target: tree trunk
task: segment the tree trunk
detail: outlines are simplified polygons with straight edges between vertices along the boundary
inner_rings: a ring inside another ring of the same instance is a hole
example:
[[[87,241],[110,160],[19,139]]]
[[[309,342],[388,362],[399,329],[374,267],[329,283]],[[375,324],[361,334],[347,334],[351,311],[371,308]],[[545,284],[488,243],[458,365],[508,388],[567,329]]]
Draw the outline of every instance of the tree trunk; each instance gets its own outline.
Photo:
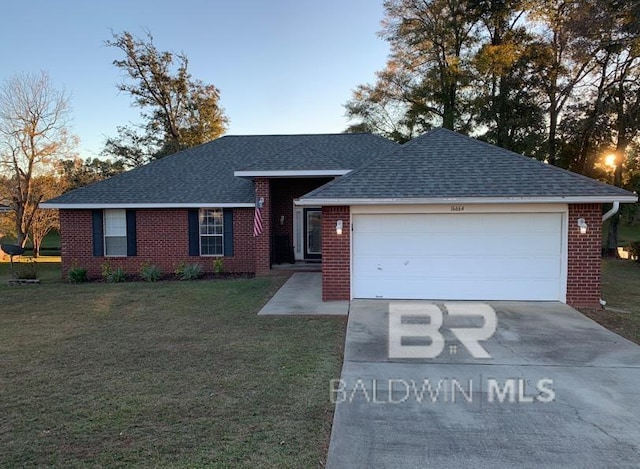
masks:
[[[548,143],[548,163],[555,166],[556,164],[556,134],[558,122],[558,114],[557,109],[555,109],[556,104],[552,101],[550,112],[550,126],[549,130]]]
[[[622,187],[622,175],[625,151],[629,141],[625,131],[624,123],[623,122],[618,125],[618,139],[616,147],[616,164],[614,172],[614,185],[618,187]],[[618,258],[618,253],[617,249],[618,245],[618,230],[620,218],[619,213],[616,213],[610,220],[607,244],[607,257]]]
[[[511,143],[508,138],[508,119],[507,117],[509,113],[508,108],[508,101],[509,89],[506,78],[503,74],[499,80],[499,89],[497,98],[496,115],[495,114],[496,122],[496,142],[497,146],[508,149],[512,149]]]
[[[456,112],[457,88],[456,84],[451,82],[447,84],[443,83],[442,88],[445,94],[443,102],[443,127],[450,130],[455,130],[456,118]],[[447,80],[453,80],[450,76]]]
[[[16,232],[16,244],[24,248],[26,244],[27,240],[27,236],[23,229],[23,225],[24,211],[22,207],[18,206],[15,211],[15,215],[16,219],[15,218]]]
[[[619,215],[617,212],[609,221],[606,252],[606,257],[611,258],[618,258],[618,235]]]

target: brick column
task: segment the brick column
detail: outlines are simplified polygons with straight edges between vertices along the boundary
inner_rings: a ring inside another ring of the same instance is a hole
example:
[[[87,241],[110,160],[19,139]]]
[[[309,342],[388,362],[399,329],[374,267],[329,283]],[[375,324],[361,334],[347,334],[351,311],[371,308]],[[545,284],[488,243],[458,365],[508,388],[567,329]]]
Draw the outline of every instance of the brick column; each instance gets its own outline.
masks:
[[[602,213],[601,204],[570,204],[568,216],[568,255],[567,278],[567,303],[573,306],[591,307],[600,308],[599,300],[601,293],[601,245]],[[587,233],[581,234],[576,221],[580,218],[584,218],[588,226]]]
[[[255,257],[256,261],[255,268],[255,272],[257,276],[270,274],[271,264],[271,209],[270,182],[268,178],[260,177],[256,177],[254,182],[255,186],[256,203],[261,198],[265,199],[261,210],[263,225],[263,233],[255,238]]]
[[[340,300],[350,300],[350,236],[351,232],[350,219],[350,208],[346,206],[331,206],[322,208],[322,293],[323,301]],[[343,221],[343,230],[341,235],[336,234],[336,223],[339,219]]]

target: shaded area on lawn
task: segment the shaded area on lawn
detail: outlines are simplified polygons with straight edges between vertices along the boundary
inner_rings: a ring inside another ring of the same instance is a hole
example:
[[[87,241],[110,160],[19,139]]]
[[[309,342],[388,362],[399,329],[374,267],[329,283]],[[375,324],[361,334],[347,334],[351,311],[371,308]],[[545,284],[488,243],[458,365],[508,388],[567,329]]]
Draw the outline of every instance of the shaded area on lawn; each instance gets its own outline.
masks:
[[[597,322],[620,335],[640,345],[640,263],[626,260],[607,259],[602,262],[602,298],[608,302],[604,310],[580,310],[585,314]]]
[[[258,318],[257,311],[284,281],[284,277],[213,281],[72,285],[61,283],[59,269],[48,265],[42,273],[44,285],[7,287],[5,265],[0,270],[2,307],[0,317],[0,466],[44,465],[66,467],[92,465],[107,466],[168,466],[205,465],[211,467],[317,467],[325,459],[333,409],[328,400],[328,382],[340,375],[345,318]]]

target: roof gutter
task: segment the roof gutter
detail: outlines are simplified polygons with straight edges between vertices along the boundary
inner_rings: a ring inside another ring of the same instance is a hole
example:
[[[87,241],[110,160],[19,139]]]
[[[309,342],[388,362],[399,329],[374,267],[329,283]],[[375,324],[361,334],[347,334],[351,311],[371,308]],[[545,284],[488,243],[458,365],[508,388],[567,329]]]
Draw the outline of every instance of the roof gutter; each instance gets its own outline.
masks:
[[[634,203],[639,199],[635,196],[600,196],[566,197],[558,196],[556,197],[454,197],[432,198],[337,198],[302,198],[296,202],[296,205],[321,206],[350,206],[383,205],[420,205],[481,204],[511,204],[570,203]]]
[[[614,215],[619,211],[620,202],[618,201],[614,201],[613,203],[613,207],[607,212],[602,216],[602,222],[606,221]]]
[[[348,169],[339,169],[335,170],[244,170],[234,171],[234,176],[250,178],[259,177],[284,178],[311,177],[327,177],[342,176],[352,171]]]
[[[184,208],[251,208],[255,207],[255,203],[189,203],[74,203],[66,203],[46,202],[39,205],[40,208],[51,209],[67,209],[71,210],[84,209],[161,209]]]

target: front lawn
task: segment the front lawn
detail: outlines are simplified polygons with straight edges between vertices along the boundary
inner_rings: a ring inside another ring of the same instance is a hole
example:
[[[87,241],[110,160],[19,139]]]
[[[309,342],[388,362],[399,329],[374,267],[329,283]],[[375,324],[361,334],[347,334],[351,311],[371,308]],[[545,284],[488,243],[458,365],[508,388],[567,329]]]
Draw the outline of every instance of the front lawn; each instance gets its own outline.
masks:
[[[632,242],[640,242],[640,223],[636,223],[631,225],[620,222],[618,230],[618,246],[622,247],[626,247]],[[602,238],[603,246],[607,244],[609,225],[610,221],[606,221],[602,227]]]
[[[255,314],[284,281],[282,277],[215,281],[70,285],[59,281],[59,265],[42,266],[43,285],[7,286],[8,264],[0,264],[0,466],[110,467],[114,466],[177,467],[319,467],[326,457],[333,407],[329,401],[329,379],[340,377],[345,318],[263,318]]]
[[[626,260],[607,259],[603,261],[602,270],[602,297],[608,302],[604,310],[588,311],[582,311],[587,315],[609,329],[628,339],[640,344],[640,263]]]

